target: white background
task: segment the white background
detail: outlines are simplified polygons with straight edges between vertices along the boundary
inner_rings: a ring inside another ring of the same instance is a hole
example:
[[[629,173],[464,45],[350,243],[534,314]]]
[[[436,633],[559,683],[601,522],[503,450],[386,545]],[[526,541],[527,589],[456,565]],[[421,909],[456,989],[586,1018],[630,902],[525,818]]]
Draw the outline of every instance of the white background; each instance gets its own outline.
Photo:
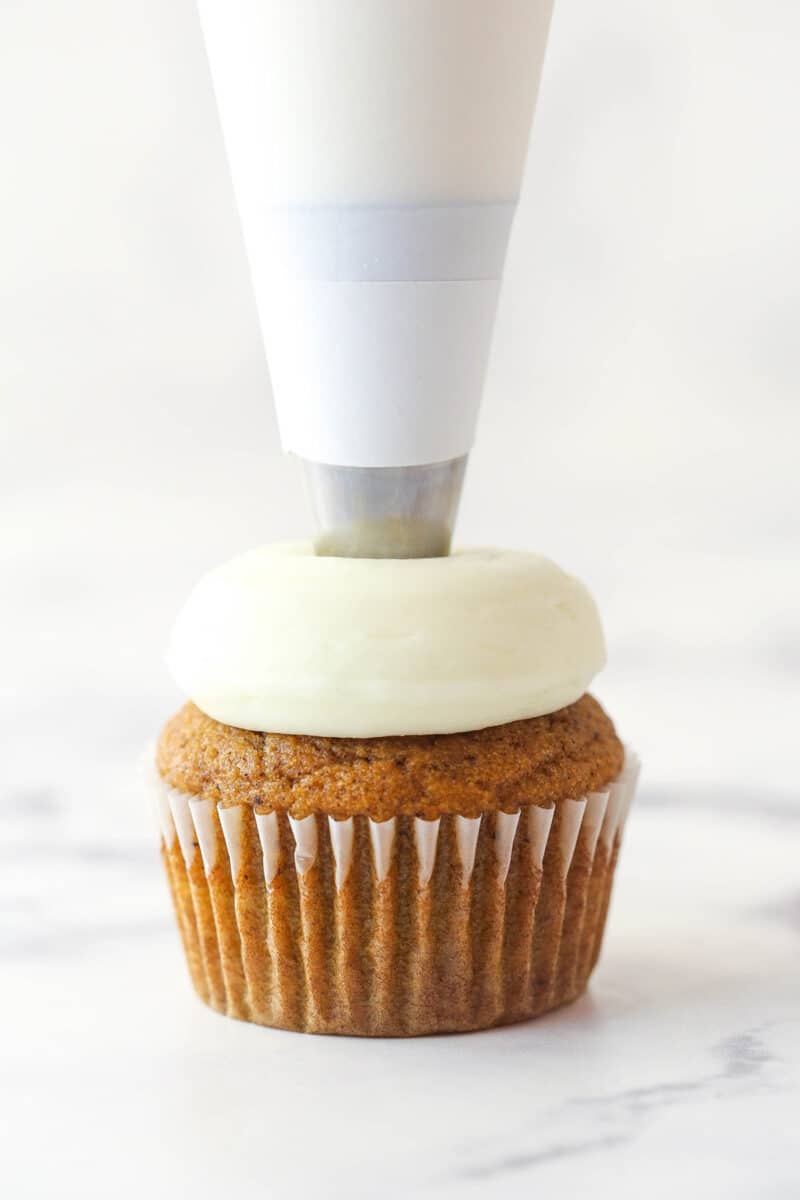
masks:
[[[647,765],[642,804],[719,805],[717,811],[796,812],[800,665],[798,390],[800,386],[800,178],[797,143],[800,101],[800,7],[792,0],[680,0],[671,4],[625,0],[558,0],[520,213],[514,237],[479,437],[468,474],[458,539],[536,547],[588,581],[605,617],[610,665],[595,689]],[[258,541],[306,535],[310,520],[296,464],[280,455],[263,350],[196,16],[189,1],[0,0],[0,405],[2,409],[0,571],[0,720],[3,806],[12,845],[35,846],[38,813],[56,845],[117,845],[146,835],[137,803],[124,793],[136,755],[180,701],[161,660],[170,621],[195,577],[210,565]],[[9,943],[59,919],[32,880]],[[779,842],[755,864],[741,852],[747,870],[770,873]],[[667,843],[650,838],[653,868],[666,871]],[[161,893],[152,908],[167,922]]]

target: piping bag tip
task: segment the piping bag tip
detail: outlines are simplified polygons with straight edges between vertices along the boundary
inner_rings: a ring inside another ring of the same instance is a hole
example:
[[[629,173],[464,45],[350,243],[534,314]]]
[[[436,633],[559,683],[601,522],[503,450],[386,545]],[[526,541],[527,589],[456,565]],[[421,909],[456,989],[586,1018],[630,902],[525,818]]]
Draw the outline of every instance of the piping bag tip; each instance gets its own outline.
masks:
[[[467,461],[465,456],[444,462],[394,467],[346,467],[304,460],[305,476],[318,529],[314,544],[316,553],[323,556],[373,558],[425,558],[446,556],[449,552]]]

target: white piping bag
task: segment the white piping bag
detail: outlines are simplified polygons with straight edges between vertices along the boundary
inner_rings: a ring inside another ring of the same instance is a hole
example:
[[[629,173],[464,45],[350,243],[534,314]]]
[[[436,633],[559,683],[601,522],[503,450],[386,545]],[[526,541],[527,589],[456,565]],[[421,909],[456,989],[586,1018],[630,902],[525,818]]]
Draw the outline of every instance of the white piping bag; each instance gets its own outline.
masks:
[[[467,455],[472,444],[486,370],[507,244],[519,193],[553,0],[199,0],[198,4],[254,283],[284,449],[304,459],[321,530],[318,547],[322,552],[397,556],[447,553]]]

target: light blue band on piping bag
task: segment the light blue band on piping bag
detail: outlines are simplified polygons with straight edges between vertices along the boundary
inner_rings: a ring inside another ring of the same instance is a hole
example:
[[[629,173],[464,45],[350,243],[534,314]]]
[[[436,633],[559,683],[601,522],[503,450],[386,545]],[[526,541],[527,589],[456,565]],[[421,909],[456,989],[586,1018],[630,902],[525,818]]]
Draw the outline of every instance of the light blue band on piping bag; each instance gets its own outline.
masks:
[[[404,282],[493,280],[501,278],[516,202],[418,206],[302,206],[268,209],[264,215],[264,230],[269,244],[267,248],[274,272],[286,278],[331,282]]]

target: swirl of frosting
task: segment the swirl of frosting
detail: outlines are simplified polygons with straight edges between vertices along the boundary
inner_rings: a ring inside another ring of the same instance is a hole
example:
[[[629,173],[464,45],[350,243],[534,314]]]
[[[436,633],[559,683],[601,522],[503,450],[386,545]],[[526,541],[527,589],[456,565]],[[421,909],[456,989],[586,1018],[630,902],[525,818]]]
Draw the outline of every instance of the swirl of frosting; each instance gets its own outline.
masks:
[[[338,737],[360,737],[461,732],[551,713],[579,699],[605,661],[604,639],[595,603],[586,588],[547,559],[531,553],[489,549],[460,550],[445,558],[382,560],[315,556],[310,543],[278,543],[250,551],[212,570],[199,581],[175,623],[167,661],[178,684],[206,714],[223,723],[252,730]]]

